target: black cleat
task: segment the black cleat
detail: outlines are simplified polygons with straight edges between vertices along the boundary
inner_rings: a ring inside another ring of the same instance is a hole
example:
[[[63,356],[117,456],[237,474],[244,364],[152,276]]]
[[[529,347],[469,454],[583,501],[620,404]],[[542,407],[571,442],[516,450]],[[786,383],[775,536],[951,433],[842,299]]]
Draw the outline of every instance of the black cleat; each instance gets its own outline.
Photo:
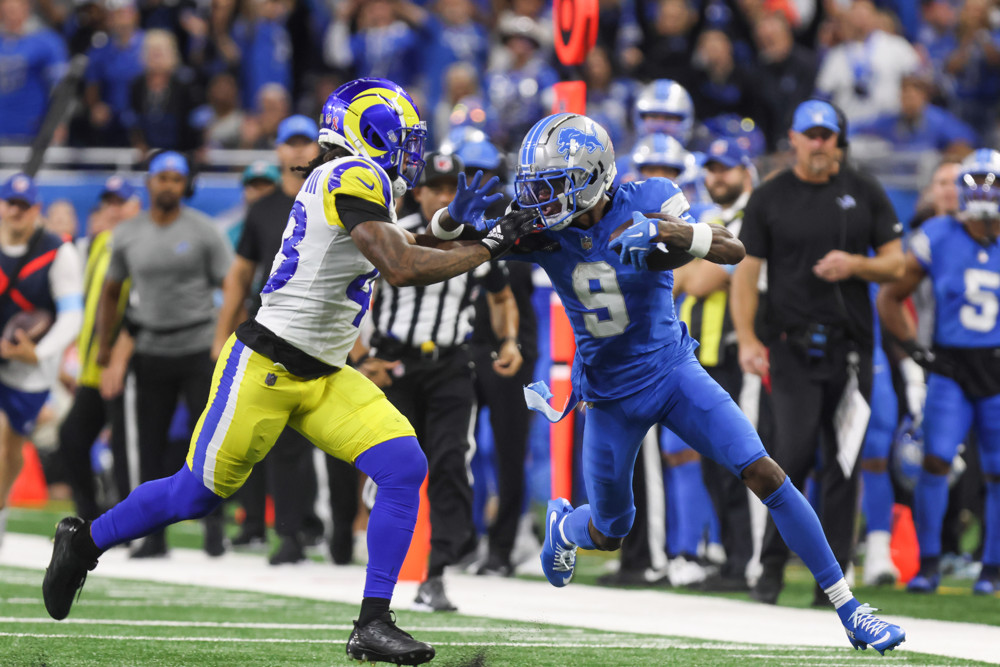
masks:
[[[43,599],[47,611],[55,620],[63,620],[69,613],[75,597],[83,586],[88,572],[97,566],[97,560],[89,561],[78,554],[73,545],[73,537],[86,527],[86,522],[78,517],[67,517],[58,522],[54,540],[53,552],[49,565],[46,570],[42,585]]]
[[[763,572],[755,587],[750,590],[750,598],[758,602],[773,605],[777,603],[777,600],[783,588],[784,566],[765,565]]]
[[[416,640],[409,634],[396,626],[394,613],[389,611],[359,628],[355,620],[355,626],[346,646],[347,656],[352,659],[365,662],[385,662],[401,665],[421,665],[435,658],[435,650],[431,645]]]
[[[295,536],[290,536],[282,538],[277,550],[269,557],[269,564],[275,566],[289,564],[295,564],[306,560],[304,549],[300,541]]]
[[[445,611],[456,611],[457,607],[449,600],[444,590],[443,581],[441,575],[429,578],[419,585],[417,595],[412,606],[413,610],[420,611],[440,612]]]

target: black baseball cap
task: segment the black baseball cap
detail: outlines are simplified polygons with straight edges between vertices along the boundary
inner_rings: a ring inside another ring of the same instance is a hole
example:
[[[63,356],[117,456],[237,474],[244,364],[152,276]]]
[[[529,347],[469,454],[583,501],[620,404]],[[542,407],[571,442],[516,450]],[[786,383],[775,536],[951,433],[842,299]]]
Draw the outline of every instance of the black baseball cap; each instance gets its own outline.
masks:
[[[432,152],[424,155],[425,165],[418,185],[427,185],[439,180],[449,179],[457,181],[459,173],[464,173],[465,166],[463,161],[457,155],[450,153]]]

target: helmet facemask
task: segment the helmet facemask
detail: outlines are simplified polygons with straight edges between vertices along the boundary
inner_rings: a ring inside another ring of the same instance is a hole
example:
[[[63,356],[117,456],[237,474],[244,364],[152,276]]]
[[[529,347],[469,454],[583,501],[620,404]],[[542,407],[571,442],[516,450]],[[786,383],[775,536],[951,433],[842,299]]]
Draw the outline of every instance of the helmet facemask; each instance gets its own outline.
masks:
[[[1000,179],[995,172],[975,173],[966,172],[959,177],[959,198],[961,211],[959,216],[963,224],[986,246],[996,242],[1000,233]]]
[[[515,182],[515,192],[518,203],[523,209],[534,208],[538,210],[546,229],[559,230],[569,225],[573,220],[592,208],[600,200],[599,196],[584,200],[580,195],[591,183],[596,176],[582,167],[568,167],[570,168],[547,170],[532,174],[518,173]]]

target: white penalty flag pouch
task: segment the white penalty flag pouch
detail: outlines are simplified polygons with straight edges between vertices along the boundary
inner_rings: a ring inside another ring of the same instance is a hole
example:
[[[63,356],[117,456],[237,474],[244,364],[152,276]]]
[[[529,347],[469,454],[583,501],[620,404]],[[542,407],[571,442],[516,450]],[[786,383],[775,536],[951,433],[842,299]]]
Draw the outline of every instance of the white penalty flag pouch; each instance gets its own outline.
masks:
[[[859,389],[857,361],[849,365],[848,378],[843,395],[838,404],[833,417],[838,447],[837,459],[845,478],[850,478],[862,447],[872,409]]]

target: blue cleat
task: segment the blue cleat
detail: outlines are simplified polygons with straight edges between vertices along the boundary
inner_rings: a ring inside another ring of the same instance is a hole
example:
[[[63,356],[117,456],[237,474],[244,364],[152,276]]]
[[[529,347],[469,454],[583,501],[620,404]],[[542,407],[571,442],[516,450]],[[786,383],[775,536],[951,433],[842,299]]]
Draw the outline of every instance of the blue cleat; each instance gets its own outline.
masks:
[[[1000,592],[1000,580],[995,580],[988,578],[980,578],[974,585],[972,590],[974,595],[993,595]]]
[[[874,616],[872,612],[878,611],[866,603],[859,606],[852,614],[844,625],[850,641],[855,649],[866,650],[869,645],[882,655],[888,650],[892,650],[900,644],[905,641],[905,632],[901,627],[881,620]]]
[[[906,588],[908,592],[927,594],[935,593],[940,582],[940,574],[926,575],[918,574],[909,581]]]
[[[569,542],[566,538],[562,528],[564,519],[574,510],[567,500],[560,498],[548,501],[546,516],[546,530],[545,539],[540,557],[543,571],[549,582],[556,587],[563,587],[570,583],[574,571],[577,546]]]

